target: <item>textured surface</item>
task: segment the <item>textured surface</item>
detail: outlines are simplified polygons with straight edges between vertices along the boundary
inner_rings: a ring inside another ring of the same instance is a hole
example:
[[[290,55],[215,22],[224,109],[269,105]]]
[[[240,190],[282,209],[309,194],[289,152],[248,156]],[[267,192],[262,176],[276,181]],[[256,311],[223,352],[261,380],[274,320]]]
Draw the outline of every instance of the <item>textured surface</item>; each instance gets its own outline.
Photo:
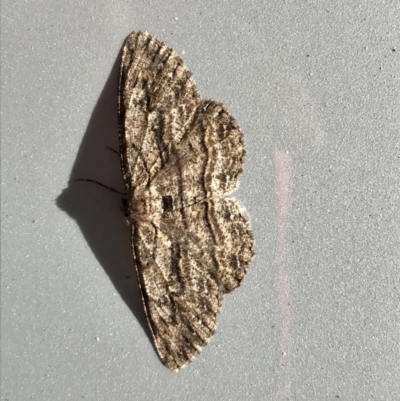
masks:
[[[235,200],[224,198],[236,188],[238,176],[241,172],[245,153],[242,135],[234,119],[221,104],[201,100],[191,74],[177,54],[156,37],[144,32],[133,33],[126,39],[122,54],[120,77],[119,116],[121,165],[126,186],[125,215],[132,226],[132,249],[147,317],[160,359],[172,370],[177,371],[193,360],[214,334],[223,295],[239,286],[247,271],[247,267],[253,257],[253,237],[245,211]]]
[[[11,400],[190,400],[368,400],[397,401],[400,390],[399,344],[400,176],[399,10],[397,1],[264,0],[224,1],[131,0],[64,1],[1,1],[2,86],[1,91],[1,226],[1,400]],[[88,182],[68,185],[69,178],[93,178],[123,192],[124,188],[119,159],[107,146],[118,149],[117,91],[120,54],[124,38],[132,31],[147,30],[175,49],[193,74],[202,97],[222,101],[237,120],[246,140],[246,163],[236,195],[250,213],[256,254],[241,287],[226,296],[214,337],[194,362],[177,374],[163,367],[153,346],[133,268],[129,226],[125,224],[119,196]]]

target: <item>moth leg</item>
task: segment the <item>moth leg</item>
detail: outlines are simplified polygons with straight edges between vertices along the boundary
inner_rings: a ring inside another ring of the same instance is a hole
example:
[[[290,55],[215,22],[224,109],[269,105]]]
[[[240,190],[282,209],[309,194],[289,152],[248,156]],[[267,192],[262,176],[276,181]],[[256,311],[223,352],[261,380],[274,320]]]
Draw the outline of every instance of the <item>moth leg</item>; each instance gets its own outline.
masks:
[[[108,149],[119,156],[120,156],[120,153],[116,150],[108,146],[106,146]]]

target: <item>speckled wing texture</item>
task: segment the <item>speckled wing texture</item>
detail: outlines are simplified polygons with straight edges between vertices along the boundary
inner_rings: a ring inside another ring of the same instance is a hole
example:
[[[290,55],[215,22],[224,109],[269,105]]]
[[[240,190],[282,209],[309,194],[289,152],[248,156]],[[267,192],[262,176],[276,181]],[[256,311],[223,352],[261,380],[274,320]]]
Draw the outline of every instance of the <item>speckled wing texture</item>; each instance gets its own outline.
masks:
[[[171,370],[178,371],[194,359],[214,334],[223,296],[239,286],[253,257],[253,237],[245,209],[236,201],[228,196],[237,186],[245,155],[243,136],[235,120],[221,103],[201,99],[191,74],[177,54],[157,38],[145,32],[133,32],[125,41],[121,63],[119,97],[120,148],[122,167],[127,193],[124,199],[125,213],[132,226],[132,248],[148,322],[161,360]]]

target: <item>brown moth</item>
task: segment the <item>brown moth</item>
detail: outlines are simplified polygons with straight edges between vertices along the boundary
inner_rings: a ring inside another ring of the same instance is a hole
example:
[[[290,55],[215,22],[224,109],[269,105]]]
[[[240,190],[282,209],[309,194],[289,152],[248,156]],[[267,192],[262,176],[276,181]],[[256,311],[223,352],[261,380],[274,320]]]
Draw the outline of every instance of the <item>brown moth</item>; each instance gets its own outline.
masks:
[[[127,195],[124,199],[125,214],[131,225],[132,250],[149,325],[161,360],[171,370],[178,371],[194,359],[214,334],[223,296],[239,286],[253,257],[253,237],[245,209],[228,195],[236,189],[244,160],[245,148],[242,134],[235,120],[221,103],[201,99],[191,74],[175,51],[147,32],[134,32],[126,39],[123,49],[119,85],[119,116],[121,164]]]

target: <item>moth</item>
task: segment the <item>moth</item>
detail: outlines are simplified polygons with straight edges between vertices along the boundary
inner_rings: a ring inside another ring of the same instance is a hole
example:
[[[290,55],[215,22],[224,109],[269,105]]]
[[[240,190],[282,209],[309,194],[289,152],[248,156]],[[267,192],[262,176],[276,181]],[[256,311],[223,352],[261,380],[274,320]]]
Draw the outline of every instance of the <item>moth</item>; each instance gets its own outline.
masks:
[[[235,120],[221,103],[201,99],[192,75],[175,51],[147,32],[134,32],[128,36],[124,44],[120,69],[118,106],[121,166],[127,194],[124,198],[124,213],[131,226],[132,251],[144,305],[150,328],[160,359],[170,370],[177,371],[184,367],[198,355],[214,334],[223,296],[239,286],[254,255],[253,236],[245,209],[235,200],[227,196],[237,187],[245,156],[243,136]]]

